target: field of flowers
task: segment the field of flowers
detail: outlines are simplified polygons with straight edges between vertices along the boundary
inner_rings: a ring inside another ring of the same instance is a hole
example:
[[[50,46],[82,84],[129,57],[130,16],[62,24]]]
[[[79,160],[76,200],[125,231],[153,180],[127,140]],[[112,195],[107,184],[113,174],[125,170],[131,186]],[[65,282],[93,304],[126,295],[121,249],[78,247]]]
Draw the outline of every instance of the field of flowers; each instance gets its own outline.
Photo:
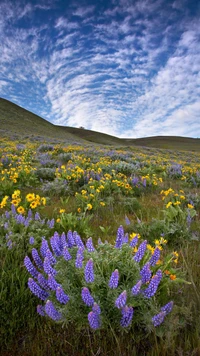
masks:
[[[0,342],[2,355],[189,355],[200,355],[200,153],[133,147],[121,148],[92,145],[37,143],[21,140],[11,142],[3,138],[0,143],[0,283]]]

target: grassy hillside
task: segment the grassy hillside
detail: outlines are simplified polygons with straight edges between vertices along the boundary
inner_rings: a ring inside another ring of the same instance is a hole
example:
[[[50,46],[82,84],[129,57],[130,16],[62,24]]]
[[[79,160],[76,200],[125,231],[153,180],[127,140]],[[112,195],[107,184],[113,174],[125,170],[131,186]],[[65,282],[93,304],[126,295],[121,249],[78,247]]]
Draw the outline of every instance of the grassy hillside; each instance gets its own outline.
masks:
[[[98,132],[85,129],[61,126],[54,125],[46,120],[19,106],[7,100],[0,98],[0,134],[2,138],[4,136],[13,138],[21,137],[35,140],[40,138],[59,141],[78,142],[82,143],[87,142],[95,143],[104,145],[123,146],[140,146],[179,150],[196,151],[200,152],[200,139],[171,136],[162,136],[133,139],[122,139],[109,135]]]
[[[132,145],[133,144],[139,146],[153,147],[160,148],[168,149],[183,150],[189,150],[200,151],[200,139],[196,138],[197,139],[193,138],[174,136],[157,136],[153,137],[149,137],[134,139],[127,139],[125,140],[128,145]]]

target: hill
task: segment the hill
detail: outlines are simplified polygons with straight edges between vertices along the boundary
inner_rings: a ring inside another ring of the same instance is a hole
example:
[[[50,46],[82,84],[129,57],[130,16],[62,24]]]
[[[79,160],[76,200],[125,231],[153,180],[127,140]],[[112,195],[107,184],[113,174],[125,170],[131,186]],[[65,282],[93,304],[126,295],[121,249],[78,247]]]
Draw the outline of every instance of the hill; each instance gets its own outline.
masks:
[[[180,150],[200,151],[200,139],[174,136],[160,136],[131,139],[123,139],[102,133],[81,128],[77,128],[55,125],[35,114],[5,99],[0,98],[0,137],[19,138],[23,137],[32,140],[38,140],[42,139],[66,142],[93,143],[105,145],[122,146],[139,146],[157,148]]]

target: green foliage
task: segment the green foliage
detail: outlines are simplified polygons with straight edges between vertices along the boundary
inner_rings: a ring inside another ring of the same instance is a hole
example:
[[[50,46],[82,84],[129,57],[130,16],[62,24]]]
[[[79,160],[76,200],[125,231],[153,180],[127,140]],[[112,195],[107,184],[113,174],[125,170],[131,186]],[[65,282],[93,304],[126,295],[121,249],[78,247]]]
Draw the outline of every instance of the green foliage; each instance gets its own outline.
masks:
[[[58,231],[61,232],[64,230],[66,232],[69,230],[78,231],[78,233],[82,235],[84,237],[88,237],[94,235],[90,226],[90,222],[92,218],[92,215],[86,215],[85,213],[77,215],[77,214],[70,212],[72,213],[62,213],[60,218],[60,222],[58,224]]]

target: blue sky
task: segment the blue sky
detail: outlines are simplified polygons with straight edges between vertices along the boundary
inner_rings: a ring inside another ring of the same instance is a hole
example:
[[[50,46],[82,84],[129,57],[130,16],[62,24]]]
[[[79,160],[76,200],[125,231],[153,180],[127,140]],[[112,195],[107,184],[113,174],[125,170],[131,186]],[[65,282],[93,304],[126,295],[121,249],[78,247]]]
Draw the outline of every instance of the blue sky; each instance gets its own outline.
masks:
[[[19,0],[0,0],[0,97],[6,98],[56,124],[77,127],[81,126],[120,137],[132,138],[161,135],[175,135],[193,137],[200,137],[200,0],[97,0],[74,1],[56,0],[25,1]]]

